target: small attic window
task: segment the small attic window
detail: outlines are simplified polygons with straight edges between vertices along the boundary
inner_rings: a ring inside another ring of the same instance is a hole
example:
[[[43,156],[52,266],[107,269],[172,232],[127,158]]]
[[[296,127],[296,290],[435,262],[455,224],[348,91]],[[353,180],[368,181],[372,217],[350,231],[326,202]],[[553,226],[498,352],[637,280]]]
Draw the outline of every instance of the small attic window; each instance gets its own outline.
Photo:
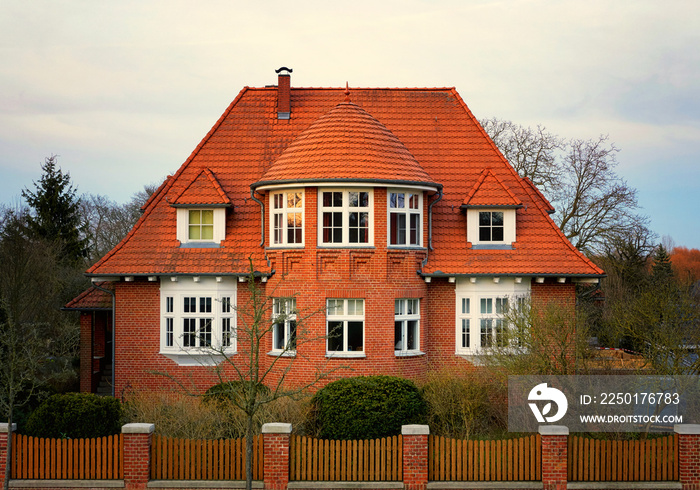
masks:
[[[512,243],[516,241],[516,209],[510,208],[467,208],[467,240],[472,243],[472,247],[476,249],[511,248]]]
[[[186,248],[216,248],[220,246],[220,242],[225,239],[225,230],[226,208],[222,207],[215,207],[211,208],[203,207],[195,208],[177,208],[177,238],[180,242],[180,246]]]

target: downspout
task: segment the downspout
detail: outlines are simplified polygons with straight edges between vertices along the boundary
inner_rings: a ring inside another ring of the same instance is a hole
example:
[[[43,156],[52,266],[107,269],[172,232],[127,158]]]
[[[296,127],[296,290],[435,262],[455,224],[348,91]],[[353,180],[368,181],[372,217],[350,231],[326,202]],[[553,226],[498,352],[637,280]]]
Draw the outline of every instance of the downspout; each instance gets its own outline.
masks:
[[[93,287],[99,290],[107,293],[112,296],[112,344],[111,348],[112,352],[112,357],[111,361],[112,367],[111,394],[114,399],[115,396],[115,378],[116,374],[115,365],[115,334],[116,330],[115,319],[116,303],[115,292],[101,287],[93,282]],[[94,337],[93,340],[94,343]]]
[[[428,250],[425,258],[422,262],[422,268],[424,268],[427,264],[429,252],[433,250],[432,239],[432,218],[433,214],[432,210],[433,206],[441,200],[443,196],[441,184],[438,188],[438,195],[437,199],[430,203],[428,207]]]
[[[261,207],[261,238],[260,247],[264,247],[265,241],[265,209],[264,204],[261,200],[257,199],[254,195],[255,191],[251,185],[251,199],[258,203]]]

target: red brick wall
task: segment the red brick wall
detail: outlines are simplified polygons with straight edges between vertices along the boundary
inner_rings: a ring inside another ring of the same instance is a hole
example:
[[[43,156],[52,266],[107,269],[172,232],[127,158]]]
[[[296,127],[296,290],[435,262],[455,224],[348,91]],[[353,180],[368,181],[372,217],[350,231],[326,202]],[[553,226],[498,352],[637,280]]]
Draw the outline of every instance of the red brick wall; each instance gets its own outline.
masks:
[[[93,391],[92,375],[93,367],[92,331],[92,312],[80,312],[80,391],[89,393]]]
[[[295,367],[286,375],[286,382],[299,386],[312,382],[321,372],[327,375],[318,386],[340,377],[376,374],[398,375],[419,381],[425,380],[429,370],[447,368],[472,369],[472,363],[455,354],[455,284],[434,277],[429,285],[417,274],[426,255],[426,250],[387,249],[387,189],[374,189],[374,248],[317,248],[317,188],[305,188],[305,247],[301,249],[270,249],[269,223],[266,222],[267,256],[275,273],[266,284],[257,283],[271,297],[297,296],[298,318],[308,316],[299,330],[298,355],[294,358],[276,359],[268,354],[272,347],[270,334],[265,341],[261,365],[265,369],[277,362],[265,384],[272,385],[280,381],[281,374],[293,362]],[[155,372],[166,373],[194,391],[201,391],[218,382],[210,368],[180,366],[160,354],[160,312],[159,283],[137,277],[135,282],[117,283],[116,338],[116,395],[120,396],[130,389],[154,389],[165,386],[176,387],[175,382]],[[327,358],[326,353],[326,324],[325,307],[327,298],[360,298],[365,300],[364,358]],[[399,298],[419,298],[421,310],[420,329],[420,349],[425,355],[397,357],[394,350],[394,301]],[[543,284],[532,283],[533,302],[544,302],[554,298],[574,307],[574,285],[548,280]],[[247,283],[238,283],[237,299],[240,308],[249,298]],[[246,343],[239,340],[238,353],[231,359],[241,367],[245,361]],[[427,227],[423,228],[423,243],[427,245]],[[230,368],[223,375],[236,379]],[[424,212],[427,217],[427,199],[424,199]],[[241,317],[246,313],[240,311],[238,325],[242,325]]]

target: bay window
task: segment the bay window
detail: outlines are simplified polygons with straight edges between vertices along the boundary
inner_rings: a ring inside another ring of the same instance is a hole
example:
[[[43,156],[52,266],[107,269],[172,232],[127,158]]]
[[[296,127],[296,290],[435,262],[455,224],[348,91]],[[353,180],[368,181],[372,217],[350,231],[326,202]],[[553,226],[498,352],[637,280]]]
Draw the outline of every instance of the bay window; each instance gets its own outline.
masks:
[[[234,353],[236,349],[236,326],[235,322],[236,284],[235,280],[228,278],[216,278],[205,277],[194,281],[189,278],[184,278],[173,281],[165,279],[161,282],[161,314],[162,318],[161,343],[161,353],[181,364],[211,364],[205,357],[219,357],[223,353]]]

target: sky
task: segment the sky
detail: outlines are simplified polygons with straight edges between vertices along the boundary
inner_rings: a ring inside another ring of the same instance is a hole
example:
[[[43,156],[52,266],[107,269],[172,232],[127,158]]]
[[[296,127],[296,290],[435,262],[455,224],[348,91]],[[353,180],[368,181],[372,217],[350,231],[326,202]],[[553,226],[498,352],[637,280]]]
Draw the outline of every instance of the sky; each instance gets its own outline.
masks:
[[[455,87],[478,119],[496,117],[527,126],[541,125],[561,137],[587,139],[605,135],[619,148],[617,173],[637,190],[641,212],[650,217],[651,230],[679,245],[700,249],[700,220],[698,213],[700,182],[700,3],[696,0],[457,0],[251,1],[177,0],[1,0],[0,17],[0,204],[17,206],[22,192],[40,178],[42,161],[55,154],[63,171],[69,173],[78,193],[101,194],[122,203],[147,184],[158,183],[177,170],[244,86],[260,87],[277,83],[276,68],[292,67],[292,87],[410,87]]]

